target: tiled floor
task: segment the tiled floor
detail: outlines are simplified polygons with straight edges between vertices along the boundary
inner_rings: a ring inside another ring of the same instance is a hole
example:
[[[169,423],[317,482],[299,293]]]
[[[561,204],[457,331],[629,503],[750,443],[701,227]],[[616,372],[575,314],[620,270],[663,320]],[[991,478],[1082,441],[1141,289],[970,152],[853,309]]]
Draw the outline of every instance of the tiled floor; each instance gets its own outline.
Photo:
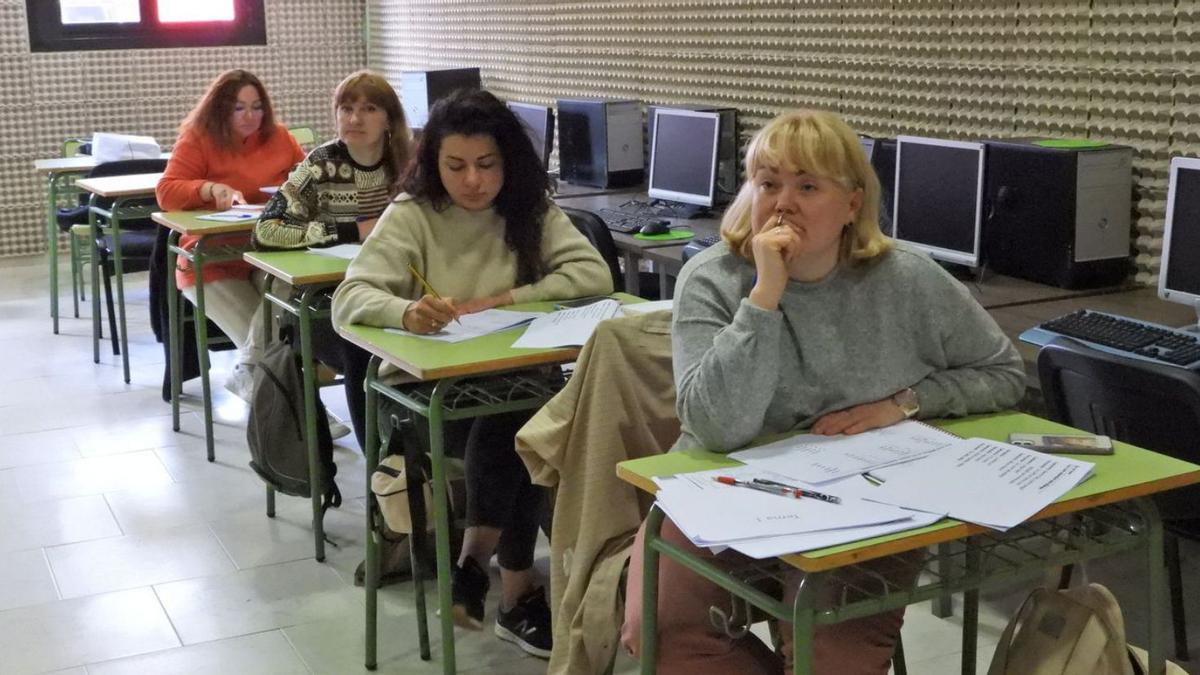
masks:
[[[352,583],[353,569],[362,557],[363,461],[352,441],[337,450],[338,478],[347,504],[326,516],[326,530],[334,542],[325,565],[312,561],[307,501],[281,496],[275,520],[265,518],[263,486],[246,466],[245,407],[219,387],[229,360],[215,358],[217,462],[205,462],[196,382],[189,383],[181,433],[171,431],[169,406],[159,399],[163,356],[148,327],[144,275],[128,277],[132,385],[122,383],[120,360],[103,344],[100,364],[91,363],[89,303],[82,319],[63,318],[59,336],[51,334],[43,258],[0,259],[0,350],[5,356],[0,387],[0,673],[350,673],[362,671],[363,595]],[[399,585],[383,592],[379,673],[439,673],[439,662],[418,660],[410,585]],[[904,631],[910,673],[923,675],[959,672],[959,622],[932,618],[926,606],[911,608]],[[466,672],[516,674],[544,672],[546,665],[485,633],[458,633],[459,667]],[[1123,603],[1134,641],[1144,641],[1144,612],[1137,559],[1120,559],[1091,567],[1091,577],[1112,586]],[[983,604],[980,667],[985,668],[998,634],[1022,593],[1017,589],[997,593]],[[1193,644],[1200,645],[1200,547],[1188,545],[1185,556]],[[346,406],[338,391],[326,391],[326,403],[344,416]],[[621,656],[617,672],[635,672],[636,664]],[[1193,648],[1192,672],[1200,672],[1200,646]],[[69,291],[64,291],[62,308],[71,315]]]

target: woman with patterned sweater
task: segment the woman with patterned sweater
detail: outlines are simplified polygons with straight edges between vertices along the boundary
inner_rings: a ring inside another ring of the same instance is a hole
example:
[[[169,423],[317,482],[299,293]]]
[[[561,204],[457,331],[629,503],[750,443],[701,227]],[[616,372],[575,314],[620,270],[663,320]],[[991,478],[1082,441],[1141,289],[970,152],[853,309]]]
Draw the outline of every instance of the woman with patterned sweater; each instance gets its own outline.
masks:
[[[333,105],[338,138],[313,150],[295,169],[268,203],[252,234],[257,249],[297,249],[363,241],[393,197],[399,192],[398,183],[411,156],[411,134],[398,96],[384,77],[363,69],[346,77],[334,90]],[[321,327],[314,334],[314,350],[318,360],[342,368],[347,399],[356,436],[361,444],[365,443],[365,395],[362,387],[368,355]]]

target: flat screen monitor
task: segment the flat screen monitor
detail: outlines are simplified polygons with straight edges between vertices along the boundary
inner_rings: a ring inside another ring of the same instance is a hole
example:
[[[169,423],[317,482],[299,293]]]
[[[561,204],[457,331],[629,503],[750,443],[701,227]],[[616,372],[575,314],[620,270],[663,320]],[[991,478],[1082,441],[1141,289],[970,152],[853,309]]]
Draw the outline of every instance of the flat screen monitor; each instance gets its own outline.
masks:
[[[539,105],[517,102],[508,102],[507,105],[521,122],[534,148],[544,167],[548,167],[550,156],[553,150],[554,128],[554,112],[550,107]]]
[[[875,147],[875,139],[869,136],[861,135],[859,137],[861,146],[869,163],[873,158],[874,151]]]
[[[907,242],[928,253],[937,260],[973,267],[980,265],[980,230],[982,221],[985,150],[984,143],[898,136],[895,166],[893,221],[893,235],[895,239]]]
[[[1165,300],[1200,307],[1200,159],[1176,157],[1171,162],[1162,255],[1158,287],[1159,296]]]
[[[655,111],[653,143],[651,150],[648,197],[708,207],[713,206],[715,198],[720,120],[720,113],[659,108]]]

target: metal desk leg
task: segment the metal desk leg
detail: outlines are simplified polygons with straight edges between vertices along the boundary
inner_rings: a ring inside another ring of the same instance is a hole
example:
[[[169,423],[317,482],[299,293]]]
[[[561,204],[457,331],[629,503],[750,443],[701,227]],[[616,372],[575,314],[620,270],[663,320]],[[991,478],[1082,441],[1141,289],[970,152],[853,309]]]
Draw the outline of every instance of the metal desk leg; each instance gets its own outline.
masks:
[[[94,209],[97,197],[93,194],[89,199],[88,222],[92,262],[91,270],[93,294],[92,301],[92,319],[93,363],[99,363],[99,341],[101,334],[101,320],[100,316],[101,310],[99,295],[95,290],[100,289],[99,254],[95,243],[99,235],[99,228]]]
[[[204,309],[203,258],[204,237],[197,241],[193,251],[193,267],[195,278],[195,292],[196,296],[194,318],[199,368],[201,381],[204,416],[204,429],[208,462],[215,462],[211,393],[210,388],[207,325],[207,321]]]
[[[438,587],[443,658],[443,673],[456,673],[454,630],[451,593],[450,544],[450,527],[444,462],[443,409],[442,405],[445,393],[453,387],[457,378],[448,378],[440,381],[435,387],[430,398],[428,418],[432,469],[432,490],[434,506],[437,580]]]
[[[625,290],[629,294],[640,296],[639,257],[630,251],[626,250],[621,252],[624,264]]]
[[[128,349],[127,328],[123,284],[123,265],[120,235],[120,221],[119,210],[123,205],[123,199],[117,199],[112,206],[110,221],[113,243],[113,263],[116,282],[119,341],[123,367],[124,382],[127,384],[131,382]]]
[[[825,573],[810,573],[805,576],[798,589],[793,604],[793,675],[813,675],[812,651],[815,628],[815,617],[818,593],[825,580]]]
[[[178,255],[177,248],[180,234],[172,230],[168,235],[165,272],[167,283],[166,298],[168,309],[170,393],[173,431],[178,432],[180,428],[181,366],[181,316],[176,278],[176,271]]]
[[[670,278],[664,266],[663,267],[660,263],[658,272],[659,282],[659,298],[662,300],[666,300],[671,299]]]
[[[973,588],[964,591],[964,601],[962,631],[962,656],[961,671],[963,675],[974,675],[976,670],[979,598],[979,588],[976,584]],[[965,573],[968,578],[977,578],[980,573],[980,551],[974,538],[969,538],[963,543],[966,547],[965,554]]]
[[[365,595],[365,666],[369,671],[377,668],[377,599],[379,575],[379,548],[374,525],[377,506],[374,498],[369,494],[366,501],[366,543],[364,587]],[[366,399],[365,428],[366,485],[371,485],[371,476],[379,462],[378,415],[379,396],[375,386],[381,361],[377,356],[371,356],[365,377]]]
[[[946,542],[937,545],[937,573],[943,582],[948,580],[952,572],[951,556],[952,552],[951,547],[954,542]],[[944,591],[932,600],[931,609],[933,616],[940,618],[947,618],[953,615],[952,594]]]
[[[1138,507],[1145,514],[1147,523],[1146,539],[1148,571],[1147,577],[1148,589],[1148,671],[1150,675],[1163,675],[1165,671],[1165,641],[1166,633],[1163,622],[1165,615],[1169,610],[1166,594],[1163,531],[1161,519],[1157,508],[1149,498],[1138,499]]]
[[[264,344],[269,344],[271,335],[271,302],[268,297],[269,293],[264,292],[262,302]],[[274,518],[276,514],[275,501],[276,494],[274,489],[270,484],[266,484],[266,515],[270,518]]]
[[[53,334],[59,334],[58,281],[58,243],[57,220],[57,206],[59,175],[51,173],[48,179],[47,243],[47,252],[49,267],[50,299],[50,311],[52,320]]]
[[[660,539],[662,522],[666,514],[660,509],[656,507],[651,509],[646,518],[643,547],[642,592],[642,619],[640,639],[640,662],[642,675],[655,675],[657,663],[657,622],[659,553],[653,544]]]
[[[324,478],[321,463],[319,459],[319,446],[317,434],[316,379],[312,351],[311,313],[310,306],[315,289],[310,286],[305,288],[299,301],[299,315],[302,371],[304,394],[306,438],[307,442],[310,490],[315,559],[319,562],[325,561],[325,552],[321,502],[322,493],[319,487],[323,485]],[[268,306],[264,320],[268,327],[270,324],[270,311]],[[265,344],[270,342],[269,330]]]

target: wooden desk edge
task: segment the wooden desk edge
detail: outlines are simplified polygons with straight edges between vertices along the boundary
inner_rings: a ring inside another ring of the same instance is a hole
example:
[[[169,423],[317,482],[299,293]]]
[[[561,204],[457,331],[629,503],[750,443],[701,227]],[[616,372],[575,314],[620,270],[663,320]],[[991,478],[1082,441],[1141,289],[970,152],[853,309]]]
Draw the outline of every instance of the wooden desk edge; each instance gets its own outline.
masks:
[[[122,175],[80,179],[75,182],[76,187],[104,198],[113,198],[137,195],[147,195],[155,193],[157,185],[163,174],[159,172],[154,173]],[[153,186],[142,184],[135,188],[107,189],[95,187],[99,182],[101,186],[105,183],[131,183],[151,176],[155,177]]]
[[[509,358],[490,360],[484,363],[469,363],[426,370],[408,362],[396,358],[393,354],[386,352],[373,343],[339,327],[335,326],[337,333],[346,340],[388,363],[395,365],[406,372],[422,381],[438,380],[453,377],[496,373],[541,365],[550,365],[570,362],[578,356],[581,348],[562,348],[547,352],[538,352],[527,354],[515,354]]]
[[[346,270],[311,275],[297,276],[287,273],[276,266],[256,256],[259,251],[248,251],[243,254],[243,260],[249,264],[295,287],[329,283],[337,283],[344,279]]]
[[[187,234],[210,235],[248,232],[252,230],[256,221],[252,220],[227,223],[215,221],[199,221],[205,225],[199,227],[195,227],[189,224],[175,221],[168,217],[168,212],[155,212],[150,215],[152,220],[157,223],[181,234]]]
[[[961,523],[954,526],[840,553],[815,558],[806,556],[802,553],[779,556],[782,560],[805,572],[820,572],[950,541],[991,530],[982,526],[966,523]],[[1198,470],[1102,493],[1051,504],[1027,520],[1034,521],[1157,493],[1200,482],[1200,470]],[[617,477],[652,495],[657,492],[657,486],[652,480],[629,471],[618,463],[616,469]]]

